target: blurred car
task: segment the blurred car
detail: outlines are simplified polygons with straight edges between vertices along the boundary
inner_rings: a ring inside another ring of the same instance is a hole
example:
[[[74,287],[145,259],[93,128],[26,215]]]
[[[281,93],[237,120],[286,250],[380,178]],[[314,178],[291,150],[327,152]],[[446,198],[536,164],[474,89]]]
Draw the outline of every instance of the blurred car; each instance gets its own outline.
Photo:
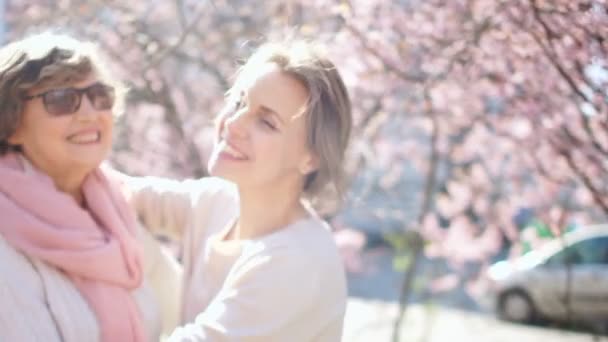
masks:
[[[564,321],[570,318],[576,321],[606,324],[608,320],[608,224],[590,227],[584,227],[566,234],[561,238],[547,242],[540,249],[531,251],[516,260],[499,262],[489,267],[488,276],[490,283],[486,304],[493,306],[499,318],[515,322],[528,323],[541,319]]]

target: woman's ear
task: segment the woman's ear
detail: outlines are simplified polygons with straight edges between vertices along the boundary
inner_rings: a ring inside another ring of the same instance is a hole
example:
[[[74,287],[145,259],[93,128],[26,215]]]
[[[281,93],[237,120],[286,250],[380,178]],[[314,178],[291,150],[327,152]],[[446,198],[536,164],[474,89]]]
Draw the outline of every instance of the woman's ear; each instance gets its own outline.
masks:
[[[308,153],[303,159],[301,163],[300,162],[299,170],[302,175],[307,175],[319,169],[319,159],[316,155],[312,153]]]

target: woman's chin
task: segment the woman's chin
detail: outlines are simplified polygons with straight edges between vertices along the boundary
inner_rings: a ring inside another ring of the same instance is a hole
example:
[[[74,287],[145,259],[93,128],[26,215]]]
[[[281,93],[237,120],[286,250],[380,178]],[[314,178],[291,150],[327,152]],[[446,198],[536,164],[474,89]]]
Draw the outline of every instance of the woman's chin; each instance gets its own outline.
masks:
[[[110,148],[102,147],[104,148],[99,147],[87,151],[86,149],[73,149],[66,153],[69,157],[67,157],[69,163],[85,167],[91,168],[92,170],[100,166],[109,156],[110,152]]]
[[[211,176],[222,178],[231,178],[231,175],[235,172],[231,172],[229,165],[226,165],[226,163],[219,159],[212,159],[208,164],[208,171]]]
[[[96,169],[106,160],[105,156],[99,155],[96,156],[92,155],[87,156],[72,156],[71,160],[66,160],[63,164],[67,165],[71,165],[71,168],[75,170],[81,170],[78,172],[83,172],[90,173]]]

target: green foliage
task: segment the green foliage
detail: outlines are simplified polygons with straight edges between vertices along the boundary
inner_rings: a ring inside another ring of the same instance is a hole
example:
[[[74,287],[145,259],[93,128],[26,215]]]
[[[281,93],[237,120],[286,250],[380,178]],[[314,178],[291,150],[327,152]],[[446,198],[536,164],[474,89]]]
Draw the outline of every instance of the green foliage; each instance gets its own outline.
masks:
[[[393,258],[393,269],[398,272],[402,273],[406,271],[410,267],[412,260],[412,255],[408,254],[396,254]]]

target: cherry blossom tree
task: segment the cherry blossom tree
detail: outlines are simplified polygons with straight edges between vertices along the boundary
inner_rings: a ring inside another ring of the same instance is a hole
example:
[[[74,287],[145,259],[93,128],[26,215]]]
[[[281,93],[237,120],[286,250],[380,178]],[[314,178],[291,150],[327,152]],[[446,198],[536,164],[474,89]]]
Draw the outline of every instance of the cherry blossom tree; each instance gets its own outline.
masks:
[[[501,1],[464,0],[460,1],[362,1],[334,2],[327,21],[340,23],[336,39],[344,45],[335,46],[345,59],[358,66],[355,96],[362,124],[359,137],[371,143],[368,164],[380,165],[385,172],[376,182],[388,192],[406,171],[398,160],[415,165],[423,179],[417,202],[417,214],[402,223],[404,230],[418,230],[430,243],[425,250],[427,255],[447,258],[455,267],[472,260],[485,261],[498,252],[504,239],[515,241],[519,239],[518,214],[529,208],[558,235],[568,222],[586,223],[604,220],[608,210],[606,205],[607,99],[606,85],[608,78],[606,67],[608,9],[604,1]],[[407,298],[411,276],[407,273],[403,288],[402,305]],[[387,134],[387,127],[401,127],[402,134]],[[414,253],[410,270],[414,270],[419,253]],[[318,2],[317,6],[326,7],[329,2]],[[369,125],[375,120],[385,121],[377,125]]]

